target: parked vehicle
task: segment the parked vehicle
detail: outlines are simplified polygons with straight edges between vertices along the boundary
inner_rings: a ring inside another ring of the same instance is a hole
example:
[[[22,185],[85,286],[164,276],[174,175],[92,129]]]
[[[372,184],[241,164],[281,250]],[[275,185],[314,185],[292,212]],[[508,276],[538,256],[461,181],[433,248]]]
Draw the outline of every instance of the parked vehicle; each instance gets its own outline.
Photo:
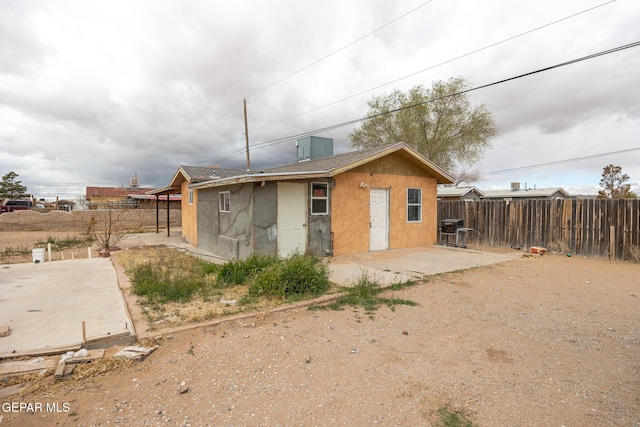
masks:
[[[27,200],[8,200],[4,205],[0,206],[0,213],[6,213],[15,211],[20,210],[28,210],[33,207],[31,201]]]

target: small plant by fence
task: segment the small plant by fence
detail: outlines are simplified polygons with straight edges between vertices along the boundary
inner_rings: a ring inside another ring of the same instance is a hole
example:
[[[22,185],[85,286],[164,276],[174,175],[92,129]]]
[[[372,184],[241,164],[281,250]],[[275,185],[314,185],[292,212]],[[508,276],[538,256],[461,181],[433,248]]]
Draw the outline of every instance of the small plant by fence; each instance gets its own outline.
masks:
[[[463,219],[465,227],[472,228],[476,231],[468,236],[468,241],[485,246],[518,247],[543,246],[550,250],[562,251],[579,255],[640,262],[640,199],[619,199],[615,200],[595,199],[556,199],[552,200],[536,199],[537,200],[493,201],[438,201],[438,224],[442,219],[457,218]]]

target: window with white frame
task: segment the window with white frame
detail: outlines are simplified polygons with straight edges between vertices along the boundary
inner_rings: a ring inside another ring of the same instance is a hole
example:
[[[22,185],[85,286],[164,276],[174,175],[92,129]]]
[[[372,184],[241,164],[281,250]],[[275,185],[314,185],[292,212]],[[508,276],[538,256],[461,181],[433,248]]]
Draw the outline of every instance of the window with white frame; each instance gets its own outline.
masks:
[[[225,191],[223,192],[219,192],[219,211],[222,212],[230,212],[230,193],[229,191]]]
[[[407,222],[421,222],[422,218],[422,188],[407,188]]]
[[[189,189],[188,192],[188,203],[189,205],[193,205],[194,203],[194,191],[193,189]]]
[[[311,215],[328,215],[328,183],[311,183]]]

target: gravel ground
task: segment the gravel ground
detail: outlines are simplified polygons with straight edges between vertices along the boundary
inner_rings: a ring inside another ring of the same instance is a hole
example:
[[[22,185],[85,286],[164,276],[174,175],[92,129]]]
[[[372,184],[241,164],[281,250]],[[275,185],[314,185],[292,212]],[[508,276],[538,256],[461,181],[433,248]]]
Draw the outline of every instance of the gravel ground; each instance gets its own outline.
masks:
[[[419,306],[380,307],[372,319],[359,308],[348,307],[342,311],[310,311],[302,309],[168,334],[157,340],[159,348],[141,363],[83,378],[75,377],[32,393],[1,399],[6,403],[57,403],[60,412],[15,413],[0,411],[1,425],[35,425],[82,426],[115,425],[239,426],[356,425],[421,426],[437,425],[434,411],[445,405],[464,411],[477,426],[640,426],[640,265],[586,258],[546,255],[434,277],[423,283],[393,294],[417,302]]]

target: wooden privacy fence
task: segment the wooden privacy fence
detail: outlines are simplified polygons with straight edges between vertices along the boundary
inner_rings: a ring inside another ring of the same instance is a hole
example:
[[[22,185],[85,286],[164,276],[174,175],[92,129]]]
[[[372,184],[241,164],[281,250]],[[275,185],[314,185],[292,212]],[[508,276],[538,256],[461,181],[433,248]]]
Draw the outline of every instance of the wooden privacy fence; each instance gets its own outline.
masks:
[[[536,199],[537,200],[493,201],[438,201],[438,224],[445,219],[464,219],[464,226],[476,230],[468,235],[468,242],[486,246],[519,247],[527,249],[531,246],[543,246],[552,251],[569,252],[578,255],[599,257],[640,262],[640,199],[620,199],[616,200],[596,199],[556,199],[552,200]]]

